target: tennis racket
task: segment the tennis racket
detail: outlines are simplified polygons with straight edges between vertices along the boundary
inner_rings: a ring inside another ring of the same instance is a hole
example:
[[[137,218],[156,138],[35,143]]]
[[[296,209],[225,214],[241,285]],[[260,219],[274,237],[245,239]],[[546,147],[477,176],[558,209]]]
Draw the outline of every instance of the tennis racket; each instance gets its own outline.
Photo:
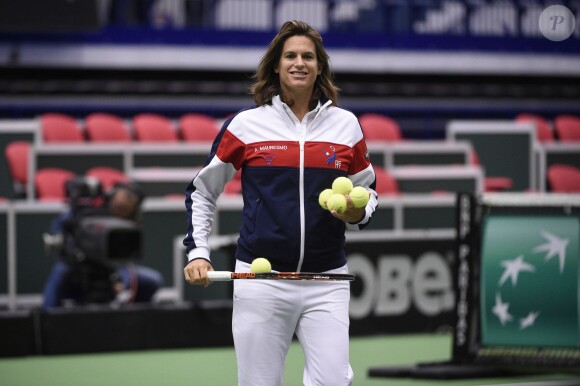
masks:
[[[257,273],[249,272],[245,273],[225,271],[208,271],[208,279],[212,281],[228,281],[241,279],[264,280],[300,280],[323,281],[352,281],[356,278],[354,274],[322,273],[300,272],[279,272]]]

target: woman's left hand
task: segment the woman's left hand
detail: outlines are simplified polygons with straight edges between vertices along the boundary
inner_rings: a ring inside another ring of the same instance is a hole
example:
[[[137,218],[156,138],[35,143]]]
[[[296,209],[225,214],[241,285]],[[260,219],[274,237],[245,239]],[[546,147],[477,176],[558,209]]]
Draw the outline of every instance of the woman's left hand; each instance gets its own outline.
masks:
[[[332,209],[331,213],[335,218],[351,223],[355,224],[359,222],[364,218],[365,214],[365,207],[360,208],[356,208],[353,203],[349,195],[345,195],[347,205],[347,209],[343,213],[339,213]]]

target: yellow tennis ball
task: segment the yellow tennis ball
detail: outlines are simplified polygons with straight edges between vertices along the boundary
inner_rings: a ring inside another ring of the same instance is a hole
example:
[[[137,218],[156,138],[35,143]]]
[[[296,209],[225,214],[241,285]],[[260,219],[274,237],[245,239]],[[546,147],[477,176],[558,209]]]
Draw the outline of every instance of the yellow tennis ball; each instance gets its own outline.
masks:
[[[369,200],[369,192],[365,188],[361,186],[356,186],[358,187],[354,187],[348,195],[353,203],[354,207],[359,208],[365,207]]]
[[[347,194],[353,189],[353,185],[350,179],[346,177],[338,177],[333,181],[332,185],[332,189],[334,193],[342,194],[343,195]]]
[[[319,196],[319,204],[320,204],[322,208],[327,209],[329,209],[328,208],[325,202],[328,200],[328,199],[333,193],[332,189],[326,189],[322,191]]]
[[[270,272],[272,268],[270,263],[267,259],[260,257],[255,259],[254,259],[251,264],[251,272],[254,273],[266,273]]]
[[[328,198],[327,203],[328,210],[333,211],[333,210],[340,214],[342,214],[347,208],[347,204],[345,196],[341,194],[337,193],[334,193]]]

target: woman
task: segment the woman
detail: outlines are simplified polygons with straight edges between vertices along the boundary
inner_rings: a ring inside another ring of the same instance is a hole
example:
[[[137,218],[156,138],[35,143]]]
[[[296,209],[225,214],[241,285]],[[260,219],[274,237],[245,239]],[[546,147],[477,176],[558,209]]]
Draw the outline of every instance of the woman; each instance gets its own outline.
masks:
[[[186,192],[188,227],[184,243],[189,262],[184,270],[185,278],[191,284],[209,286],[207,274],[212,268],[208,243],[216,201],[226,183],[242,168],[243,220],[236,252],[236,272],[248,272],[253,259],[260,256],[268,259],[275,271],[333,272],[346,274],[345,229],[361,230],[369,221],[376,207],[375,178],[360,126],[352,113],[337,107],[338,89],[333,83],[328,56],[324,49],[320,34],[307,24],[299,21],[289,21],[283,25],[260,62],[251,90],[257,106],[240,112],[224,123],[204,167],[188,186]],[[351,385],[353,376],[349,362],[348,331],[349,321],[348,312],[350,291],[348,282],[240,281],[234,282],[233,334],[238,366],[238,385],[282,385],[285,358],[294,334],[298,337],[305,355],[304,385]],[[340,176],[347,176],[355,184],[369,189],[370,199],[365,208],[355,208],[347,196],[348,209],[341,214],[324,210],[318,203],[318,195]]]

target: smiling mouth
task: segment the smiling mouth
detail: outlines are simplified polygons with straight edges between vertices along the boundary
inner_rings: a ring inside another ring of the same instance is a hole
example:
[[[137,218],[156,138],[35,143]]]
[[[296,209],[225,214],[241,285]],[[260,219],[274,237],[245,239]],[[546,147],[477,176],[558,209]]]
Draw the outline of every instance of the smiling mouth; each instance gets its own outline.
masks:
[[[294,76],[306,76],[307,74],[308,73],[304,72],[295,71],[290,73]]]

